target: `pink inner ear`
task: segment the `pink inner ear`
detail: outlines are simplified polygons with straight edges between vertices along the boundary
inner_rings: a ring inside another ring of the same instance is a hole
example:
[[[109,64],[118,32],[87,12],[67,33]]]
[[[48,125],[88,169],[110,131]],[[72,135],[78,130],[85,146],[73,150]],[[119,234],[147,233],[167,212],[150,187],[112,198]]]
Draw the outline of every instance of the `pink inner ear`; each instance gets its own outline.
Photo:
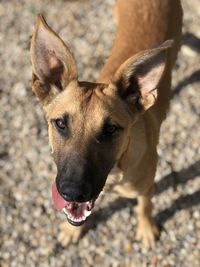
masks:
[[[75,61],[70,51],[59,36],[50,28],[42,17],[38,17],[36,28],[31,43],[31,58],[33,66],[34,73],[38,79],[47,84],[54,84],[58,89],[63,90],[66,86],[71,80],[77,80],[77,70],[76,66]]]
[[[41,50],[40,53],[40,55],[38,61],[38,65],[40,72],[40,77],[44,79],[44,80],[55,84],[59,87],[61,87],[62,77],[64,69],[63,63],[60,61],[56,54],[54,50],[50,49],[49,48],[44,46],[44,47],[41,54]]]
[[[164,68],[165,65],[164,64],[160,64],[155,66],[145,74],[143,76],[139,76],[138,78],[138,82],[141,92],[142,96],[145,96],[149,94],[152,90],[156,89],[159,82],[162,76],[162,75]]]
[[[42,26],[42,27],[38,28],[38,31],[35,40],[35,45],[33,46],[35,50],[35,67],[38,77],[45,81],[49,81],[48,82],[60,84],[61,82],[61,75],[62,77],[64,67],[62,61],[59,59],[63,57],[59,54],[62,53],[64,57],[64,51],[65,47],[64,46],[56,35],[53,34],[51,30],[48,30]]]
[[[57,58],[56,57],[54,51],[51,51],[53,52],[49,54],[51,54],[49,60],[49,68],[52,69],[56,69],[60,68],[61,63],[59,59]]]

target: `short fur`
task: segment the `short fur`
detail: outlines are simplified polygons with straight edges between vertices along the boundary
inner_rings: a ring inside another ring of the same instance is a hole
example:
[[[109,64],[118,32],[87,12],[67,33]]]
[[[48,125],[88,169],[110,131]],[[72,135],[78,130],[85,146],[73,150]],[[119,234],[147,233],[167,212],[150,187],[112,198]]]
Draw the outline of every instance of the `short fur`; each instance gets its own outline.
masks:
[[[61,39],[47,24],[42,16],[38,16],[35,30],[31,44],[31,58],[33,69],[33,90],[43,106],[46,113],[49,127],[49,139],[53,154],[58,170],[56,181],[60,191],[73,185],[69,195],[74,194],[74,190],[80,192],[84,201],[97,197],[104,187],[106,180],[115,181],[108,187],[121,196],[138,199],[138,224],[137,237],[147,246],[153,246],[159,233],[158,229],[151,215],[152,207],[151,199],[157,162],[157,147],[161,123],[166,116],[170,97],[171,73],[180,44],[182,19],[182,10],[179,0],[117,0],[115,11],[117,26],[116,36],[111,55],[102,70],[97,83],[82,82],[78,81],[78,75],[74,57]],[[64,244],[78,237],[81,229],[64,224],[60,237]],[[55,121],[60,118],[65,121],[65,131],[58,130],[55,125]],[[110,135],[113,126],[115,131]],[[165,41],[171,39],[174,41]]]

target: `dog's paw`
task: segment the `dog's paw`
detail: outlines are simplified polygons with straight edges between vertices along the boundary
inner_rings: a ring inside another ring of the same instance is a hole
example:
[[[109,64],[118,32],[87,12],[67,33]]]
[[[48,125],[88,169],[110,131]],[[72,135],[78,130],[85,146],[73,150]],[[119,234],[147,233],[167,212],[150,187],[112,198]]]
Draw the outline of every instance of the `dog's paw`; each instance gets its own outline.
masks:
[[[144,246],[148,248],[151,248],[155,246],[156,239],[159,237],[160,233],[159,229],[156,225],[154,221],[149,219],[143,218],[144,219],[140,220],[138,226],[136,234],[136,239],[141,241]]]
[[[81,226],[77,227],[78,226],[73,226],[67,222],[63,222],[59,225],[59,229],[58,240],[61,244],[64,247],[68,246],[70,243],[74,243],[78,242],[79,239],[81,235],[82,229],[82,227]]]

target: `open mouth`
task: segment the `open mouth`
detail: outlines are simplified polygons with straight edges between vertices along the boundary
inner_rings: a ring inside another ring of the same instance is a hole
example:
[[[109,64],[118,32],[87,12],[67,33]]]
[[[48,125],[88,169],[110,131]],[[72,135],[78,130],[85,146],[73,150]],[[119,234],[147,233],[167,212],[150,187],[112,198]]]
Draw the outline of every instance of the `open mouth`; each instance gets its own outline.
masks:
[[[78,203],[80,202],[74,202],[66,201],[59,193],[56,186],[56,185],[55,181],[52,186],[52,197],[54,204],[55,208],[59,211],[62,210],[65,214],[69,223],[75,226],[79,226],[85,222],[87,218],[91,213],[91,211],[94,206],[94,204],[95,200],[91,200],[86,202]]]
[[[72,225],[79,226],[85,222],[87,218],[91,213],[91,210],[93,205],[93,201],[90,201],[82,203],[72,202],[68,202],[66,206],[62,209],[65,214],[66,214],[68,222],[72,224]]]

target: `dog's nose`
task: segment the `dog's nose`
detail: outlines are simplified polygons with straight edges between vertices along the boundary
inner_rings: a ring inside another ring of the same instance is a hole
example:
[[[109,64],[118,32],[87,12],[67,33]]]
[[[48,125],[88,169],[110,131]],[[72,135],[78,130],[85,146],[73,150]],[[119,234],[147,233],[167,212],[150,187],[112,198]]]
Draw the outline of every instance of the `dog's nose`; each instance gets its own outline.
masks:
[[[84,186],[79,187],[75,186],[62,186],[60,190],[60,192],[62,196],[66,201],[75,202],[85,202],[90,200],[90,196],[91,194],[89,188],[83,187]]]

